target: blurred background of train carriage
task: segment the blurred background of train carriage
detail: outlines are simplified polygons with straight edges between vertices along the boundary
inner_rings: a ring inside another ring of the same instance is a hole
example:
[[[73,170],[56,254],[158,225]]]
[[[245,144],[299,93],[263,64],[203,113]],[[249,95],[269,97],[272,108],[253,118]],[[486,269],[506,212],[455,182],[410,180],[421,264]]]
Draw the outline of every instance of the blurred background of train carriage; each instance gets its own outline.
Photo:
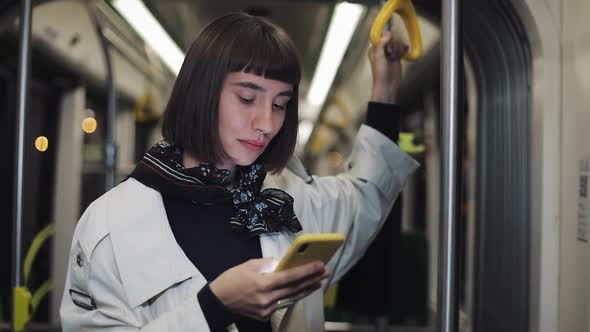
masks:
[[[130,172],[144,151],[158,139],[161,115],[185,51],[198,32],[215,17],[238,10],[270,18],[288,31],[299,49],[303,65],[301,119],[297,153],[311,172],[322,176],[341,172],[356,132],[363,119],[371,85],[369,64],[366,56],[372,22],[381,6],[377,1],[362,0],[345,3],[330,0],[108,1],[34,1],[32,20],[30,96],[26,123],[23,176],[23,261],[31,247],[26,284],[32,291],[38,290],[30,330],[59,330],[59,309],[72,231],[82,211],[108,187],[112,178],[116,184]],[[590,29],[586,23],[590,2],[583,0],[462,1],[461,15],[463,52],[461,78],[459,189],[457,222],[459,322],[460,331],[590,331],[590,300],[587,232],[589,203],[587,197],[590,149],[585,142],[590,141]],[[442,150],[441,85],[441,0],[415,0],[425,50],[419,60],[405,63],[399,102],[406,110],[401,129],[410,136],[400,142],[423,166],[412,176],[383,229],[361,263],[327,295],[326,308],[328,331],[432,331],[436,323]],[[10,268],[14,258],[13,237],[18,81],[20,0],[2,0],[0,4],[0,136],[5,145],[0,163],[0,211],[3,221],[0,233],[0,313],[1,329],[9,330],[12,286]],[[124,8],[140,4],[171,38],[172,46],[157,38],[157,32],[133,25],[141,12],[134,8],[129,15]],[[327,63],[321,61],[323,50],[333,37],[343,44],[340,54],[326,53]],[[394,17],[393,29],[399,38],[409,39],[398,15]],[[115,113],[109,114],[109,97],[116,93]],[[337,26],[336,17],[349,9],[343,25]],[[114,159],[104,152],[116,146],[117,153]],[[336,72],[320,74],[330,63]]]

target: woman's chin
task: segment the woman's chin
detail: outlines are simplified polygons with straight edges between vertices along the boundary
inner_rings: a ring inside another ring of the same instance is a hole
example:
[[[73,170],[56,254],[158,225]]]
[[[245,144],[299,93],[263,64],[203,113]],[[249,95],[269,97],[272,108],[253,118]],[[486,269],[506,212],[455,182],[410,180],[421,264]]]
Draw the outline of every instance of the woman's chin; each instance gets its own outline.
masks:
[[[255,164],[256,159],[252,160],[246,161],[243,161],[237,162],[236,165],[241,166],[249,166],[253,164],[254,162]]]
[[[248,166],[253,164],[254,163],[255,163],[259,156],[254,156],[256,157],[245,157],[234,160],[236,165],[241,166]]]

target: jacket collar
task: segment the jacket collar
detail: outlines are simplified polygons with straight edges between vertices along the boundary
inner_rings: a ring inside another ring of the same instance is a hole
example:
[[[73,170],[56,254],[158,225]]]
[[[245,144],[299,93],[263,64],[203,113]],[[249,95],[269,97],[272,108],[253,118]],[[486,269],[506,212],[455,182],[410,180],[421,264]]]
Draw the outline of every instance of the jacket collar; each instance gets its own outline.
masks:
[[[313,180],[312,176],[308,173],[301,160],[298,158],[294,156],[289,161],[286,166],[287,169],[296,175],[301,178],[307,183],[309,184],[309,183],[313,182]]]
[[[128,179],[109,193],[112,197],[108,201],[107,214],[106,218],[109,228],[115,258],[122,282],[130,305],[134,308],[142,304],[171,286],[192,277],[198,277],[203,279],[203,286],[206,282],[202,275],[190,261],[175,240],[169,224],[160,193],[144,185],[133,179]]]

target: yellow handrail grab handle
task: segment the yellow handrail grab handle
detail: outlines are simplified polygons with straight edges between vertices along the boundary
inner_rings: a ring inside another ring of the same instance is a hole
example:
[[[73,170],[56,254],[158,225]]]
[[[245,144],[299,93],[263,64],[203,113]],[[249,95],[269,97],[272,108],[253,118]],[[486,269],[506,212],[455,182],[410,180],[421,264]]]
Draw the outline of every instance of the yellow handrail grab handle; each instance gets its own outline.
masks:
[[[31,303],[31,307],[32,313],[35,313],[39,305],[45,296],[53,289],[52,282],[51,280],[47,280],[32,294]]]
[[[401,150],[402,150],[408,153],[414,154],[421,153],[425,151],[425,146],[421,144],[416,146],[413,142],[415,136],[413,133],[405,132],[400,132],[399,135],[399,140],[398,144]]]
[[[26,330],[25,328],[31,317],[31,294],[26,287],[18,287],[13,289],[13,305],[14,309],[13,316],[13,329],[18,332]]]
[[[370,32],[370,40],[373,45],[378,44],[381,38],[382,33],[385,26],[395,11],[402,17],[410,39],[410,48],[403,58],[410,61],[416,61],[421,56],[423,49],[420,29],[416,12],[411,0],[388,0],[377,16]]]
[[[25,258],[23,269],[24,279],[25,286],[27,284],[31,269],[36,256],[39,250],[45,241],[55,233],[53,224],[49,224],[38,233],[34,238],[29,249]]]
[[[13,322],[13,329],[16,331],[24,331],[26,325],[29,321],[33,312],[34,312],[43,298],[51,289],[51,281],[48,280],[36,291],[33,297],[28,288],[24,286],[13,288],[13,299],[14,303]],[[55,233],[54,226],[53,224],[49,224],[36,235],[33,240],[25,258],[23,269],[24,279],[24,284],[27,284],[32,266],[36,256],[39,250],[45,241]]]

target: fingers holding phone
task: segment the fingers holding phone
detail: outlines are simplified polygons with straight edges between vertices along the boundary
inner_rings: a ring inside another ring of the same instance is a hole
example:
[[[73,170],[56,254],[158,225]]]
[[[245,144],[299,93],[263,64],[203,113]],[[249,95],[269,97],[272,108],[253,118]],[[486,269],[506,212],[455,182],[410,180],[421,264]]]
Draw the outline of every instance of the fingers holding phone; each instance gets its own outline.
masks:
[[[327,277],[329,273],[322,262],[313,262],[282,271],[270,273],[260,273],[268,264],[272,264],[272,257],[252,260],[234,267],[224,272],[210,284],[211,290],[228,309],[239,314],[263,321],[268,320],[274,311],[285,305],[287,299],[293,303],[303,298],[321,287],[321,281]]]
[[[321,282],[330,276],[330,272],[320,260],[273,273],[272,276],[277,287],[273,292],[272,297],[277,299],[277,307],[280,308],[292,304],[305,297],[322,286]]]
[[[224,272],[210,284],[211,290],[225,306],[236,313],[260,320],[268,320],[271,314],[279,308],[289,305],[305,297],[321,287],[321,282],[331,274],[325,266],[344,241],[344,235],[336,233],[325,233],[321,234],[304,234],[297,237],[277,266],[276,260],[272,258],[254,259],[234,267]]]

